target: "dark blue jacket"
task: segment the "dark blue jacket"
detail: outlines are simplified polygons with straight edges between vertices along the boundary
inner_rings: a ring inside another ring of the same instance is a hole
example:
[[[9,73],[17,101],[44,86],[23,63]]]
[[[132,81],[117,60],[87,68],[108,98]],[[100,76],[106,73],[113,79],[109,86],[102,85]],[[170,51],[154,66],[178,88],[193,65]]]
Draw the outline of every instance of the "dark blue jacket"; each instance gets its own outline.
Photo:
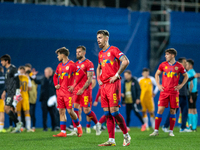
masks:
[[[131,91],[133,103],[135,103],[136,99],[140,99],[140,97],[141,91],[140,86],[136,78],[134,77],[132,77],[131,80],[132,82],[131,87]],[[125,79],[123,90],[125,96],[126,91],[125,86],[126,81],[127,82],[130,82],[126,80]],[[125,100],[126,96],[123,98],[122,99],[122,104],[125,104]]]

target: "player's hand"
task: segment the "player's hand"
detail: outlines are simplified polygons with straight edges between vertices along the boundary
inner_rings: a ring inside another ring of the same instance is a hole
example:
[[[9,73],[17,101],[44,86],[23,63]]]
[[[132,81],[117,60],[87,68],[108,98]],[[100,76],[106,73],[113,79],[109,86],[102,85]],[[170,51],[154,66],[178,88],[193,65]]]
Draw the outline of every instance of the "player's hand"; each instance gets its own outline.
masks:
[[[6,91],[3,91],[2,96],[1,94],[1,99],[4,100],[5,100],[6,95]]]
[[[93,104],[93,106],[97,106],[98,104],[99,103],[95,101]]]
[[[59,83],[58,85],[55,86],[56,89],[59,89],[60,87]]]
[[[99,96],[98,99],[99,102],[101,102],[101,96]]]
[[[118,78],[117,76],[114,76],[110,78],[110,83],[114,83]]]
[[[68,90],[69,92],[73,92],[74,88],[74,86],[68,86]]]
[[[98,83],[100,85],[102,85],[103,84],[101,80],[99,78]]]
[[[82,95],[84,91],[85,90],[82,89],[78,90],[77,95]]]
[[[182,87],[182,85],[180,84],[174,87],[175,89],[175,91],[179,91]]]
[[[163,86],[159,84],[158,87],[158,88],[160,91],[164,91],[164,87]]]
[[[39,74],[37,73],[39,72],[35,70],[35,68],[32,69],[32,74],[35,75]]]
[[[124,98],[125,97],[124,93],[121,93],[121,97]]]
[[[194,77],[196,78],[200,77],[200,73],[196,73]]]
[[[193,103],[193,100],[191,96],[190,99],[190,103]]]
[[[138,99],[136,99],[136,104],[139,104],[140,102],[140,100]]]
[[[152,95],[153,99],[155,96],[154,92]]]

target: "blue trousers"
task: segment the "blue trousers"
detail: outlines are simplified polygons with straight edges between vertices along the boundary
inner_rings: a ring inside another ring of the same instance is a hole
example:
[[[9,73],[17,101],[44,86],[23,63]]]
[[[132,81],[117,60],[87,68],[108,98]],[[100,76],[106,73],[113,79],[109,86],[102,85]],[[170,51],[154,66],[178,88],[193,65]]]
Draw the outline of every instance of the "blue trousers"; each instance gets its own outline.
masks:
[[[182,120],[181,129],[185,129],[186,128],[186,124],[188,115],[188,103],[187,96],[179,96],[179,102],[182,114]],[[170,111],[164,125],[165,128],[168,128],[170,124],[169,117],[170,119]],[[176,109],[176,114],[178,111],[178,109]]]

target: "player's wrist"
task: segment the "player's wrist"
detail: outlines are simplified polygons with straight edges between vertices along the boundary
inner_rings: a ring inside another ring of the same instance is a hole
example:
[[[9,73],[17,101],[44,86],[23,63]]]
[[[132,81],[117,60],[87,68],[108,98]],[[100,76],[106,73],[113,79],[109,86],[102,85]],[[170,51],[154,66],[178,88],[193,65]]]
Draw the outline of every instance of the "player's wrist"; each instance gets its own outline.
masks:
[[[120,78],[118,71],[115,75],[119,80]]]

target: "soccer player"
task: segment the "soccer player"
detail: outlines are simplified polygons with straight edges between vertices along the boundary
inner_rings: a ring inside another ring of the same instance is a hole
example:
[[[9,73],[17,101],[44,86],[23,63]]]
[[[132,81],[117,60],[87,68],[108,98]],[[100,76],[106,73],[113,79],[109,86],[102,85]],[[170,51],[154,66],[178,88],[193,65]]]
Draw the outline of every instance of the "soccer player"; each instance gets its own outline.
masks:
[[[57,99],[57,108],[59,108],[60,120],[60,124],[61,132],[56,135],[52,135],[55,137],[66,137],[66,122],[67,120],[65,112],[66,112],[66,108],[68,113],[76,125],[77,127],[78,133],[78,137],[81,137],[83,132],[82,133],[82,128],[78,118],[76,114],[72,108],[73,104],[73,90],[80,81],[81,79],[84,80],[84,75],[85,73],[79,68],[77,68],[76,64],[68,58],[69,54],[69,50],[64,47],[57,49],[56,52],[58,56],[58,59],[61,63],[58,64],[56,71],[54,75],[53,80],[56,89]]]
[[[191,87],[189,98],[188,100],[189,102],[188,119],[188,123],[191,127],[192,125],[192,131],[196,131],[198,120],[198,116],[196,106],[196,102],[198,93],[197,86],[197,78],[193,79],[192,81],[188,82],[188,87]],[[186,69],[188,70],[187,73],[189,78],[195,75],[196,73],[194,69],[193,70],[194,62],[192,59],[188,59],[186,63]],[[192,87],[189,85],[193,84],[193,86]]]
[[[76,87],[74,90],[74,110],[78,117],[79,117],[79,113],[78,112],[80,107],[83,108],[84,113],[96,124],[96,135],[100,135],[101,134],[100,129],[101,128],[99,123],[98,122],[96,115],[91,109],[92,101],[92,79],[94,75],[94,66],[92,62],[88,59],[87,60],[85,56],[86,52],[86,48],[83,46],[78,46],[76,49],[76,56],[78,60],[76,63],[77,67],[82,69],[85,73],[87,80],[83,80],[83,78],[81,81]],[[87,129],[90,128],[91,124],[90,120],[87,117],[87,122],[86,131],[87,133]],[[75,130],[76,132],[76,127],[74,123],[73,122]]]
[[[4,129],[4,100],[0,98],[0,133],[3,132],[3,133],[7,131]],[[4,71],[3,67],[0,67],[0,96],[2,94],[5,88],[5,80]]]
[[[0,57],[2,66],[6,67],[7,68],[5,76],[5,84],[6,88],[2,94],[2,99],[5,99],[7,92],[7,97],[5,103],[5,111],[9,116],[16,124],[16,128],[11,132],[15,133],[20,132],[20,130],[22,126],[22,122],[19,122],[19,121],[15,115],[14,112],[14,108],[12,107],[16,107],[17,103],[17,102],[21,100],[20,87],[19,79],[18,75],[18,71],[16,67],[15,66],[11,64],[11,57],[7,54]]]
[[[149,76],[149,70],[148,68],[144,68],[142,72],[142,77],[139,78],[138,81],[140,85],[141,91],[141,93],[140,98],[142,107],[143,119],[146,124],[146,130],[149,130],[148,120],[147,111],[148,111],[150,115],[150,119],[151,125],[153,129],[155,128],[154,109],[154,102],[153,98],[154,98],[158,91],[158,88],[156,84],[155,78],[151,76]],[[153,92],[154,85],[155,87],[154,91]]]
[[[174,136],[173,131],[174,125],[175,127],[176,117],[176,108],[179,108],[179,91],[187,81],[188,77],[186,71],[181,63],[177,62],[175,59],[177,52],[174,48],[170,48],[165,51],[165,55],[166,61],[160,64],[158,70],[157,70],[155,75],[156,83],[160,91],[160,95],[158,103],[158,109],[157,114],[155,120],[155,129],[153,133],[149,135],[152,136],[157,136],[158,134],[158,130],[162,119],[162,115],[164,111],[164,109],[168,107],[168,103],[170,103],[170,125],[169,136]],[[179,83],[180,73],[183,74],[184,78],[181,84],[177,84]],[[162,85],[160,84],[160,80],[159,76],[162,72]]]
[[[24,74],[26,73],[25,68],[24,66],[20,66],[18,70],[19,70],[20,74],[19,73],[20,87],[22,98],[23,99],[19,102],[18,103],[16,107],[18,118],[19,121],[21,121],[21,113],[22,107],[24,112],[26,125],[27,132],[33,132],[35,131],[31,129],[31,123],[30,112],[29,99],[29,95],[28,91],[30,91],[32,87],[31,81],[29,77],[26,75]]]
[[[109,45],[109,32],[106,30],[99,30],[97,33],[97,41],[99,46],[102,50],[99,52],[98,57],[97,78],[98,82],[101,87],[101,105],[103,108],[105,115],[107,119],[107,126],[109,135],[109,139],[107,142],[97,145],[100,146],[114,146],[116,145],[115,140],[115,119],[123,133],[124,137],[123,146],[127,146],[130,145],[131,138],[127,130],[127,127],[124,119],[122,115],[120,114],[119,109],[119,103],[121,96],[121,80],[120,74],[125,70],[129,63],[129,61],[127,57],[116,47],[112,46]],[[100,74],[101,69],[102,73]],[[121,60],[121,64],[120,66],[120,62]]]

